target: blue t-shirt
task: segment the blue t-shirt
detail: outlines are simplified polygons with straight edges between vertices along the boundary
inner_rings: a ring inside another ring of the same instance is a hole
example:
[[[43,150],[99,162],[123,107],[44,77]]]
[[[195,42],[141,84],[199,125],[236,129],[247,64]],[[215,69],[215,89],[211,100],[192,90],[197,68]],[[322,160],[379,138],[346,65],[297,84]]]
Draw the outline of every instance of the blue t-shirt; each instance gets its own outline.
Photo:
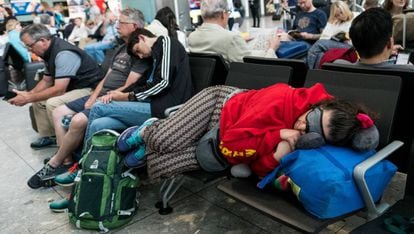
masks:
[[[298,12],[296,17],[294,21],[293,28],[301,32],[305,32],[313,34],[320,34],[327,23],[327,17],[325,13],[321,10],[317,9],[311,12],[304,12],[302,11]]]

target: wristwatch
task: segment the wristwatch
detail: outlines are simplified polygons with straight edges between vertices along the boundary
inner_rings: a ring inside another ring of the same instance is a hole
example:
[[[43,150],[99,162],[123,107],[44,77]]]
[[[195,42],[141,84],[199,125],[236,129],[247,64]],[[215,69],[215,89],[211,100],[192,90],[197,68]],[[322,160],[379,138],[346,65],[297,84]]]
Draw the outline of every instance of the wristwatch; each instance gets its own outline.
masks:
[[[129,92],[128,95],[128,100],[131,101],[136,101],[136,97],[134,93],[135,92]]]

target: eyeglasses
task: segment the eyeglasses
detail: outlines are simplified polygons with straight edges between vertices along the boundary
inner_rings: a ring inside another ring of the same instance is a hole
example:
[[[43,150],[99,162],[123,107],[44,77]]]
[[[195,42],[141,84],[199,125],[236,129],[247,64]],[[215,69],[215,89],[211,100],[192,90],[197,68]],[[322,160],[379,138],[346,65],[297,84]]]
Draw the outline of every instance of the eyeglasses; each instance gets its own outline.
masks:
[[[25,48],[28,49],[32,49],[32,48],[37,42],[41,40],[41,38],[36,40],[35,41],[28,45],[25,45]]]
[[[118,20],[117,19],[116,24],[136,24],[133,22],[127,22]]]

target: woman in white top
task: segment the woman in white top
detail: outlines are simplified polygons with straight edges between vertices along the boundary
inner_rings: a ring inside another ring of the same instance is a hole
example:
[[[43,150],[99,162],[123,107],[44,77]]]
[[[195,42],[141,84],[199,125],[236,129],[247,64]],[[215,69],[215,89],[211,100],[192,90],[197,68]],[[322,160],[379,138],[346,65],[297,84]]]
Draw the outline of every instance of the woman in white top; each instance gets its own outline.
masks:
[[[320,39],[329,39],[340,32],[348,33],[350,28],[353,17],[353,14],[346,3],[342,1],[338,0],[338,1],[332,3],[330,10],[330,16],[328,20],[327,24],[322,33]]]
[[[340,0],[336,0],[338,1],[332,3],[330,10],[330,16],[328,20],[327,24],[321,35],[320,39],[309,49],[307,54],[306,63],[310,69],[314,69],[319,68],[320,61],[324,53],[330,49],[335,48],[347,48],[351,47],[350,40],[347,40],[349,29],[353,18],[353,14],[346,2]],[[339,38],[336,40],[329,40],[334,36],[341,32],[345,33],[345,37]]]
[[[167,35],[172,38],[178,39],[185,48],[186,46],[186,41],[185,34],[179,30],[174,12],[168,7],[164,7],[157,11],[157,13],[154,20],[145,28],[157,36],[167,36]]]

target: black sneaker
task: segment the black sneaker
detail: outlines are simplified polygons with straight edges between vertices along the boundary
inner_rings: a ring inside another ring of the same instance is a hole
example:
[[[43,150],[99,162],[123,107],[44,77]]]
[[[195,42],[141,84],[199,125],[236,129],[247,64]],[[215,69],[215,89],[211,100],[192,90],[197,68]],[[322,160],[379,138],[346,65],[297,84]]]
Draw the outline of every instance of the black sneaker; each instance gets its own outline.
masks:
[[[54,179],[56,176],[66,172],[71,165],[62,165],[56,168],[53,167],[48,164],[46,164],[43,168],[30,178],[28,182],[27,183],[30,188],[35,189],[42,187],[51,187],[55,185]]]
[[[45,158],[43,161],[44,166],[45,165],[50,161],[51,157],[47,157],[49,158]]]
[[[33,141],[30,145],[30,147],[35,149],[39,149],[50,146],[56,146],[56,138],[54,137],[42,137],[40,138],[34,142]]]

